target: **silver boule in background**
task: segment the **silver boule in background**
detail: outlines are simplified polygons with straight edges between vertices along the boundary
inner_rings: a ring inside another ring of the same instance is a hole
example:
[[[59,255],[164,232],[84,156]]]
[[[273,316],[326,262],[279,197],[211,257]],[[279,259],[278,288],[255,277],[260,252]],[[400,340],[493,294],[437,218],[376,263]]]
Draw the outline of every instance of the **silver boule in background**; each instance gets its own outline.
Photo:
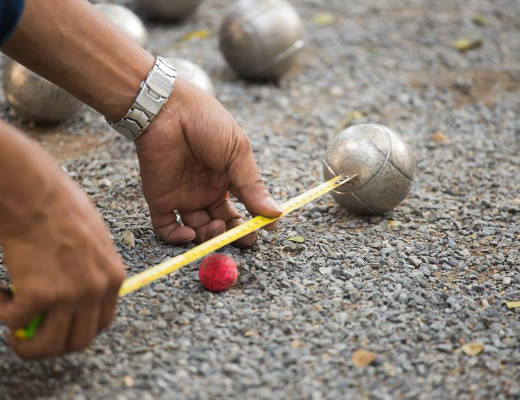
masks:
[[[143,47],[146,44],[148,36],[146,28],[140,18],[133,12],[129,9],[119,4],[107,3],[99,3],[94,5],[97,9],[107,17],[126,34]]]
[[[215,96],[215,90],[211,80],[205,71],[200,67],[196,64],[190,61],[180,58],[166,56],[166,60],[170,63],[177,69],[178,75],[181,78],[195,86],[204,91],[212,96]]]
[[[73,96],[56,85],[45,79],[18,63],[12,60],[7,60],[4,67],[3,76],[3,83],[6,100],[12,108],[22,119],[39,124],[57,124],[76,114],[82,108],[82,103]]]
[[[351,211],[361,214],[379,214],[392,209],[400,203],[409,192],[414,177],[416,161],[413,151],[402,139],[398,134],[387,127],[376,124],[364,124],[351,127],[341,132],[331,140],[326,152],[326,159],[324,167],[324,176],[329,179],[339,174],[350,175],[358,175],[353,180],[331,192],[335,200],[342,206]]]
[[[304,44],[304,30],[300,19],[293,7],[284,0],[239,0],[226,14],[220,29],[220,48],[225,58],[234,71],[239,75],[245,78],[267,80],[279,78],[285,74],[293,67]]]
[[[165,20],[177,20],[185,18],[190,15],[196,10],[203,0],[138,0],[137,3],[142,10],[150,17]]]

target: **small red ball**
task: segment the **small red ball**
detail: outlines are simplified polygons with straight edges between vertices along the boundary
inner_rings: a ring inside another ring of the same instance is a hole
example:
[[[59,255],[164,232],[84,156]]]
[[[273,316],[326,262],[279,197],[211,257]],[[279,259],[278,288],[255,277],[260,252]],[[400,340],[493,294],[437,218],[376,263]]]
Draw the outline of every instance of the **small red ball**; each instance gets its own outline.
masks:
[[[205,289],[214,292],[219,292],[229,290],[237,280],[238,273],[236,264],[232,258],[223,254],[212,254],[204,259],[201,264],[199,270],[199,278],[201,283]]]

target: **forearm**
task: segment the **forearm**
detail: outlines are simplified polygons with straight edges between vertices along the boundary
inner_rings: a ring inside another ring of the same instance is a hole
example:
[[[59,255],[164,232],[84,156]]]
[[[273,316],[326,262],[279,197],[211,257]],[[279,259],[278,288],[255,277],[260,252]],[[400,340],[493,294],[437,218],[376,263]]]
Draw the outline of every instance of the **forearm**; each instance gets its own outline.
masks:
[[[56,162],[35,143],[14,128],[0,120],[0,239],[15,236],[27,231],[30,227],[31,222],[42,217],[41,212],[53,199],[55,191],[56,181],[64,175]]]
[[[135,98],[141,81],[145,79],[154,62],[153,56],[122,33],[107,19],[85,0],[26,0],[25,10],[14,33],[2,48],[5,53],[39,74],[62,87],[112,120],[118,120],[127,110]]]

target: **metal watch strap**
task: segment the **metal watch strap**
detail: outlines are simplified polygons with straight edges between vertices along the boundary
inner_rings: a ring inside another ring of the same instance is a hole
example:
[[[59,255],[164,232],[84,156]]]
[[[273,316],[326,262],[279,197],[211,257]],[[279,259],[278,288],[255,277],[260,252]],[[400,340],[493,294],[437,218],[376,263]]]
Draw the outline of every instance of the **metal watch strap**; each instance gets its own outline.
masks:
[[[120,121],[113,123],[107,119],[107,122],[118,132],[130,140],[135,141],[146,129],[167,101],[169,97],[173,92],[177,74],[177,70],[162,57],[157,57],[154,66],[148,74],[146,80],[141,83],[139,92],[132,105]]]

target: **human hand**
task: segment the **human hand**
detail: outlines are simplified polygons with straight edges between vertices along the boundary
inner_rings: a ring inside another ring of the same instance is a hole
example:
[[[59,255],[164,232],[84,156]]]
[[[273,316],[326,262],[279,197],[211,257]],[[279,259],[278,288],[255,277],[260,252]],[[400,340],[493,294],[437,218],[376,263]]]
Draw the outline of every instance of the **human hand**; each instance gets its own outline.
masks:
[[[39,165],[47,173],[39,190],[45,191],[44,202],[41,196],[36,196],[39,204],[25,205],[16,218],[8,223],[3,219],[1,237],[6,267],[15,291],[14,296],[0,295],[0,318],[9,328],[8,343],[19,356],[26,359],[37,359],[79,350],[89,345],[97,334],[107,327],[113,318],[119,289],[125,275],[121,259],[115,250],[101,218],[84,193],[49,159]],[[23,341],[15,337],[15,331],[28,325],[38,313],[45,318],[33,339]]]
[[[144,194],[149,207],[152,223],[157,234],[168,243],[185,243],[193,240],[203,242],[243,222],[242,217],[229,198],[229,192],[245,205],[250,214],[274,217],[280,216],[281,210],[270,196],[261,177],[252,153],[249,140],[230,115],[218,101],[178,78],[173,95],[149,127],[135,142],[139,160]],[[258,233],[254,232],[236,241],[236,245],[249,246],[255,242]],[[179,212],[183,225],[177,219],[174,210]]]

